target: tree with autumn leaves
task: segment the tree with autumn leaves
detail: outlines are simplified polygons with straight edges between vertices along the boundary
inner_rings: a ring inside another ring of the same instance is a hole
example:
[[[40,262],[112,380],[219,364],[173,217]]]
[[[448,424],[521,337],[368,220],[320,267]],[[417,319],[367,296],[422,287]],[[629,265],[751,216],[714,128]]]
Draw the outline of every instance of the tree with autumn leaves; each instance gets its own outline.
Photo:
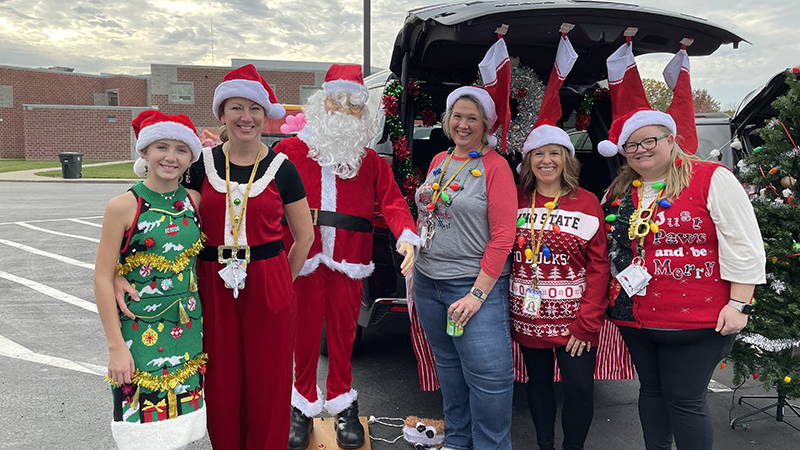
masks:
[[[800,398],[800,204],[796,181],[800,176],[800,117],[800,80],[797,73],[787,70],[786,81],[789,86],[788,93],[772,102],[772,107],[779,112],[778,117],[768,121],[757,133],[764,144],[756,149],[739,164],[741,182],[756,186],[752,201],[764,242],[766,254],[767,283],[756,287],[754,298],[754,309],[748,324],[737,341],[730,356],[734,363],[734,381],[738,383],[749,377],[757,379],[768,390],[774,389],[785,398]]]
[[[652,108],[660,111],[665,112],[671,103],[673,94],[665,82],[649,78],[643,78],[642,83],[648,100]],[[706,89],[694,89],[693,91],[694,113],[721,112],[721,104],[711,96]]]

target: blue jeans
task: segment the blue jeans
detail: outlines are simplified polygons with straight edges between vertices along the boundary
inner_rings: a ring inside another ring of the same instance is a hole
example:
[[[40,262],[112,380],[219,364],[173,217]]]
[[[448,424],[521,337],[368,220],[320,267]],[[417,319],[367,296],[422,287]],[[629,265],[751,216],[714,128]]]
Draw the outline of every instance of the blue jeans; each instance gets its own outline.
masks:
[[[461,337],[452,337],[446,334],[447,311],[450,305],[467,295],[474,283],[474,278],[434,280],[415,270],[414,275],[414,300],[419,319],[432,348],[442,392],[445,421],[445,447],[455,450],[467,450],[473,448],[481,450],[511,450],[510,434],[512,411],[513,385],[513,370],[509,310],[509,276],[500,277],[484,303],[469,321]]]

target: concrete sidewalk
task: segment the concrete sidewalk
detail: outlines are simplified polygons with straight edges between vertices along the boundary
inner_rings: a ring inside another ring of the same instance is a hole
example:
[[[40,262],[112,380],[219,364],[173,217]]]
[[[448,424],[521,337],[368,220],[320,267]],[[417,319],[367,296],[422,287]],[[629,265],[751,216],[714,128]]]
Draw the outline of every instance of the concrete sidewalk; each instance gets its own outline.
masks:
[[[59,182],[82,183],[122,183],[133,184],[139,179],[103,178],[88,178],[66,179],[59,177],[38,176],[36,173],[54,170],[60,170],[59,166],[52,168],[43,168],[28,170],[0,173],[0,181],[21,182]],[[119,164],[130,162],[130,160],[113,161],[83,165],[82,168]]]

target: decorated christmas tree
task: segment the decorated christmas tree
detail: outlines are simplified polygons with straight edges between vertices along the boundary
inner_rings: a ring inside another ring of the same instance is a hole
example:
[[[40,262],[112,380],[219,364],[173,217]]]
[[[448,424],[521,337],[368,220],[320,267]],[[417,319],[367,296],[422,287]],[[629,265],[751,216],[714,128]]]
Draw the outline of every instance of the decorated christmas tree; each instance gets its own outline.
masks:
[[[800,398],[800,203],[796,181],[800,176],[800,149],[797,145],[800,141],[800,80],[797,73],[787,70],[786,81],[790,88],[786,95],[775,100],[772,106],[779,112],[778,116],[767,122],[758,132],[764,143],[740,163],[740,181],[758,186],[752,202],[764,242],[767,259],[766,263],[767,283],[756,287],[754,298],[754,309],[748,325],[742,332],[731,354],[734,364],[734,382],[739,383],[750,376],[756,379],[768,390],[776,389],[780,396],[788,398]]]

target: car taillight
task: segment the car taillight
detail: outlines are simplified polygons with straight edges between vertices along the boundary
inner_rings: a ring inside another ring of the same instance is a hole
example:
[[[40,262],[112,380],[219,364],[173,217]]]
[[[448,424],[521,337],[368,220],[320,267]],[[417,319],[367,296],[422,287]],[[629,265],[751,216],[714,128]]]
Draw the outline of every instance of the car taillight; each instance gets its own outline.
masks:
[[[406,306],[391,306],[389,309],[390,312],[399,312],[408,313],[408,307]]]

